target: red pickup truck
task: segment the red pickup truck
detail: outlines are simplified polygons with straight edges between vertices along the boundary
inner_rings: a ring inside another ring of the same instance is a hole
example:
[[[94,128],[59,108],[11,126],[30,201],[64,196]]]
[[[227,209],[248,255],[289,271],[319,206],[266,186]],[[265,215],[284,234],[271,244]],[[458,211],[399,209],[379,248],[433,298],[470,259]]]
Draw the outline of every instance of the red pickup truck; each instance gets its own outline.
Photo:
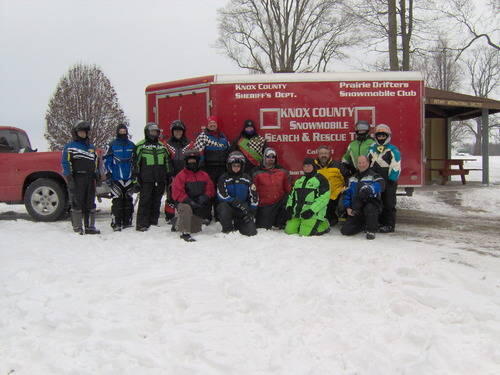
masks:
[[[49,152],[38,152],[32,149],[28,136],[24,130],[8,126],[0,126],[0,202],[10,204],[24,204],[31,217],[37,221],[55,221],[61,218],[69,209],[69,204],[67,186],[62,174],[61,157],[61,151]],[[109,189],[105,183],[95,189],[98,197],[110,198]],[[100,177],[102,181],[104,173],[101,169]],[[99,158],[103,154],[98,150]]]
[[[33,150],[26,132],[18,128],[7,126],[0,126],[0,202],[12,204],[20,204],[24,203],[28,212],[37,221],[54,221],[58,219],[68,210],[68,197],[66,183],[62,175],[61,160],[61,152],[37,152]]]

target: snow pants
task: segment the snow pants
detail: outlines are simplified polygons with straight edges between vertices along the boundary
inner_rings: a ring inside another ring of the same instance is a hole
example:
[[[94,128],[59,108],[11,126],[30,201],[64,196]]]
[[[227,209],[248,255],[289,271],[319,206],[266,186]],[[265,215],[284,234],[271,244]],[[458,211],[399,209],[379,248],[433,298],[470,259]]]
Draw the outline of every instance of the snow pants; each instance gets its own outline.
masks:
[[[96,192],[95,181],[95,173],[79,173],[77,172],[73,174],[73,179],[74,183],[70,186],[68,186],[68,190],[71,198],[71,209],[77,211],[82,211],[83,213],[87,213],[96,208],[95,199]]]
[[[112,182],[111,191],[113,197],[111,209],[112,219],[112,227],[132,226],[132,222],[133,210],[134,212],[132,193],[132,180],[118,180]]]
[[[347,216],[347,219],[341,229],[341,233],[344,235],[353,235],[358,233],[365,229],[367,232],[371,232],[373,233],[378,232],[378,216],[380,212],[380,207],[378,202],[374,202],[368,201],[360,208],[360,212],[354,216]]]
[[[139,228],[149,227],[151,225],[157,225],[160,212],[161,200],[165,190],[165,181],[160,182],[142,182],[140,190],[140,195],[138,208],[136,222],[136,227]]]
[[[339,198],[333,200],[331,198],[328,204],[326,213],[325,217],[329,222],[331,227],[337,224],[339,219],[338,218],[336,211],[338,206],[339,200]]]
[[[395,228],[396,220],[396,201],[397,203],[396,194],[398,185],[397,182],[386,180],[386,186],[384,191],[382,192],[381,197],[383,205],[383,208],[379,218],[380,225],[385,226],[390,226]]]
[[[285,226],[286,220],[285,199],[284,199],[273,204],[264,206],[259,206],[257,210],[256,219],[256,227],[259,228],[271,229],[274,226],[282,229]]]
[[[329,230],[329,223],[326,219],[322,221],[314,216],[308,219],[297,218],[295,217],[287,221],[285,228],[285,233],[290,234],[298,234],[304,236],[321,235],[325,233]]]
[[[217,210],[218,218],[222,226],[222,231],[226,233],[230,232],[234,230],[239,230],[240,233],[247,236],[252,236],[257,234],[257,230],[253,219],[249,220],[245,216],[242,211],[233,207],[227,202],[220,202],[217,206]]]

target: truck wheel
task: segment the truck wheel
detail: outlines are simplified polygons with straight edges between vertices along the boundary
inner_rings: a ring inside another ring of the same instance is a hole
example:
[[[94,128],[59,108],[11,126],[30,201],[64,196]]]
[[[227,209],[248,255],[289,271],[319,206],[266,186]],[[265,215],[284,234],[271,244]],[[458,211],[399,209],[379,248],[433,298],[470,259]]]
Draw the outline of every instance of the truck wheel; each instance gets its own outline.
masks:
[[[31,183],[27,188],[24,199],[25,207],[32,218],[37,221],[57,221],[64,213],[66,206],[67,197],[63,188],[59,183],[54,180],[46,178],[40,178]]]

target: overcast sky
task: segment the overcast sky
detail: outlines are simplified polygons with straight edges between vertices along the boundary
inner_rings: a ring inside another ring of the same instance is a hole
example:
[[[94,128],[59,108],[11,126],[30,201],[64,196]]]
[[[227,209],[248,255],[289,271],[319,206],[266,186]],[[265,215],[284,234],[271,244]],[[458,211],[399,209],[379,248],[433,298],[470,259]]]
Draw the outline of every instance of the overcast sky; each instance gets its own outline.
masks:
[[[145,87],[150,84],[210,74],[246,73],[213,47],[217,38],[216,10],[226,4],[227,0],[0,0],[0,125],[11,125],[27,130],[34,146],[42,150],[48,149],[43,135],[45,127],[45,114],[49,101],[60,79],[74,63],[98,64],[115,87],[121,105],[130,121],[135,142],[140,139],[145,122]],[[337,63],[333,68],[342,71],[350,70],[359,65],[359,61],[350,65]],[[478,6],[484,0],[473,0]],[[361,60],[367,60],[365,49]]]
[[[225,0],[0,0],[0,125],[11,125],[27,130],[33,144],[41,150],[47,149],[47,143],[43,137],[48,101],[54,92],[59,80],[74,63],[98,64],[116,89],[120,103],[130,121],[135,142],[139,139],[145,122],[145,87],[150,84],[207,74],[242,73],[229,59],[219,53],[213,46],[217,38],[216,10],[226,4]]]

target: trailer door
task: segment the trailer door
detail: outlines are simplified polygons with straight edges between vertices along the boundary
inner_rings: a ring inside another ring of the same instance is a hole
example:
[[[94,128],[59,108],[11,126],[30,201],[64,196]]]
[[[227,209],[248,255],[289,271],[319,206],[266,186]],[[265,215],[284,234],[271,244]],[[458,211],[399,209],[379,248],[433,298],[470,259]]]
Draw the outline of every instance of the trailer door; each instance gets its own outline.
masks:
[[[200,131],[202,126],[206,126],[206,120],[209,114],[209,92],[208,88],[193,90],[181,91],[158,95],[156,101],[156,106],[157,110],[156,115],[156,120],[161,129],[163,129],[165,136],[170,136],[169,128],[172,121],[177,120],[181,120],[186,125],[188,138],[193,139]]]

